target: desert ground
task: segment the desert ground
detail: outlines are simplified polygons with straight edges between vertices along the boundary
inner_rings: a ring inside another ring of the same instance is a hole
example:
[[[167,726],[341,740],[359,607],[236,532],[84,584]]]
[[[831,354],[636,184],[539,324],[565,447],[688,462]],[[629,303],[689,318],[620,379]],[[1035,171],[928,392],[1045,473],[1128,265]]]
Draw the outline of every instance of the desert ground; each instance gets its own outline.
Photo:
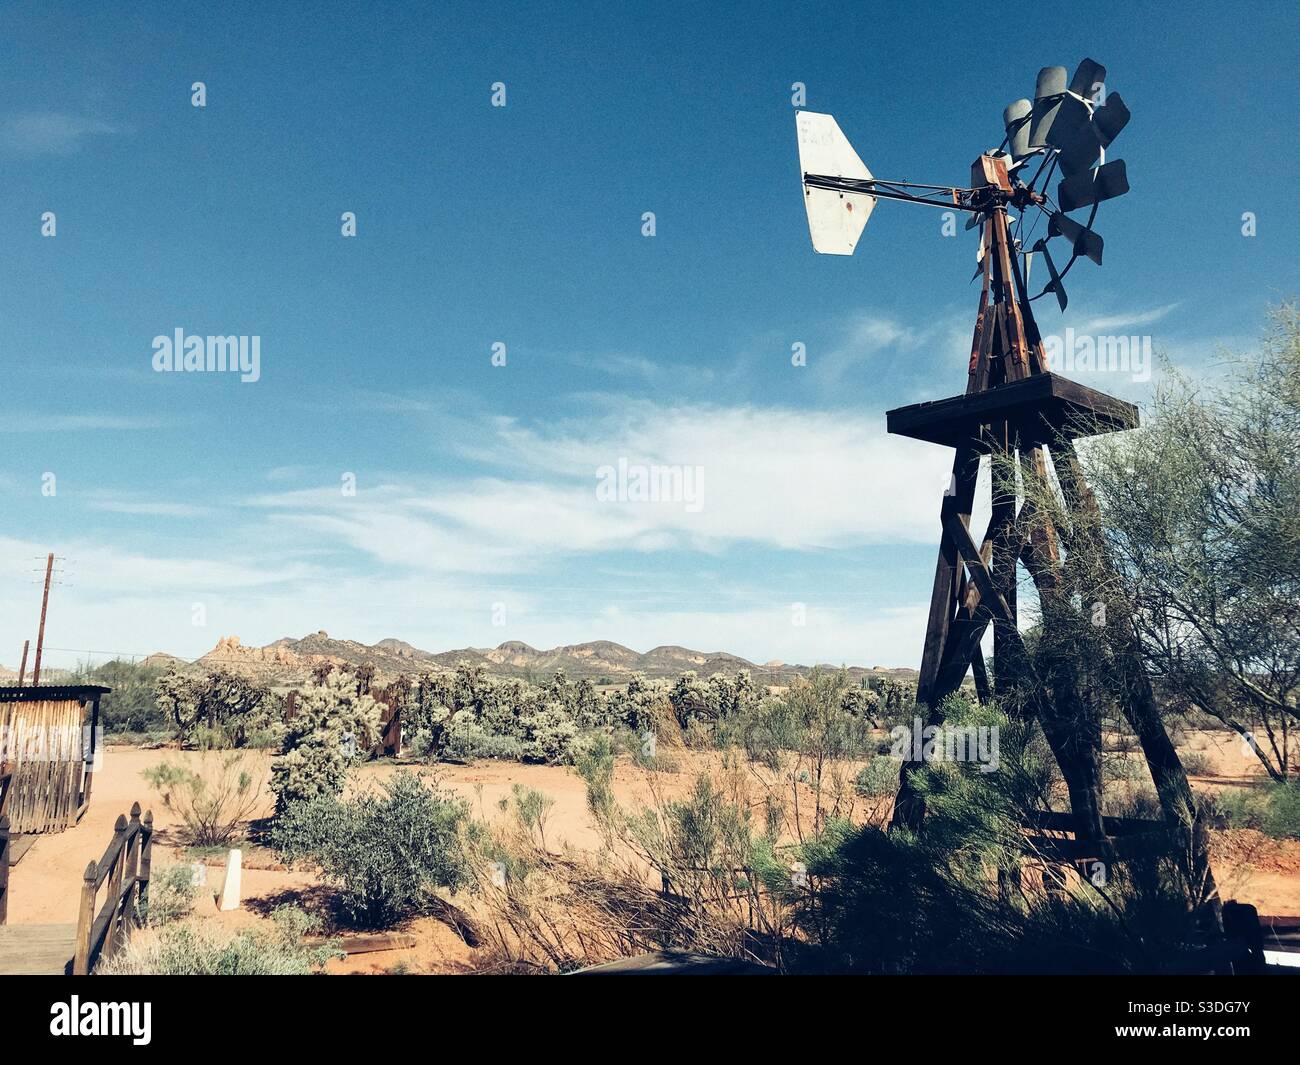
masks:
[[[91,807],[74,829],[41,837],[11,872],[9,921],[14,924],[76,922],[81,882],[87,863],[100,857],[111,836],[115,819],[137,801],[155,814],[154,869],[193,859],[178,843],[175,820],[141,776],[143,770],[165,759],[191,761],[202,757],[194,752],[109,746],[95,775]],[[441,765],[435,772],[440,784],[467,799],[475,815],[487,819],[499,816],[498,804],[518,784],[545,793],[555,801],[546,828],[550,847],[595,848],[598,837],[589,815],[584,784],[571,768],[483,760],[472,765]],[[1262,914],[1300,914],[1300,841],[1275,841],[1249,829],[1214,833],[1215,870],[1223,896],[1254,904]],[[194,911],[200,920],[235,923],[264,920],[275,904],[320,898],[322,887],[312,871],[286,868],[260,847],[245,850],[242,908],[222,914],[214,902],[224,871],[224,854],[208,858],[208,879]],[[329,964],[330,973],[465,972],[476,969],[475,954],[448,925],[427,917],[406,928],[418,939],[414,949],[358,954]],[[1196,790],[1214,790],[1257,783],[1263,771],[1231,736],[1210,732],[1190,734],[1186,749],[1205,752],[1215,773],[1192,778]],[[685,790],[716,754],[676,751],[677,773],[654,773],[654,787],[669,795]],[[647,800],[651,774],[632,764],[619,762],[613,785],[618,802],[631,808]],[[370,763],[357,770],[356,787],[378,780],[398,769],[392,763]],[[272,800],[263,780],[261,817],[271,813]],[[258,764],[269,769],[270,755],[255,754]],[[453,900],[473,912],[473,900],[463,897]]]

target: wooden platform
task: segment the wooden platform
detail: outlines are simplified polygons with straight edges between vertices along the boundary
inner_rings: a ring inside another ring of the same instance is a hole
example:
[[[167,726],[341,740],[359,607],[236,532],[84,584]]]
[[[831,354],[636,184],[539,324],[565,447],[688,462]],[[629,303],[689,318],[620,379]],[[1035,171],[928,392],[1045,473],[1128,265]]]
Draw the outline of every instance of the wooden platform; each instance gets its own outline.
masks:
[[[76,932],[76,924],[52,925],[0,925],[0,975],[64,975],[71,972]]]
[[[1071,438],[1134,428],[1138,425],[1138,409],[1130,403],[1052,373],[1042,373],[978,392],[896,408],[887,412],[887,432],[952,447],[964,445],[985,425],[1006,420],[1019,431],[1022,440],[1048,442],[1055,434]]]

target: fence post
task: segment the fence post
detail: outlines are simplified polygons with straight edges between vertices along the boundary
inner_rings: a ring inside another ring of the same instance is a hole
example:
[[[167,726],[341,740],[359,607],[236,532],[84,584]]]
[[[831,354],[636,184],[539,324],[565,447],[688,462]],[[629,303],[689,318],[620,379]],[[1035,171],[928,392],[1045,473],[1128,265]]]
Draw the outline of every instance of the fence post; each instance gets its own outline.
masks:
[[[139,896],[141,904],[141,910],[147,914],[147,902],[149,885],[151,877],[151,858],[153,827],[153,818],[152,811],[147,811],[142,822],[139,879]]]
[[[119,815],[115,825],[113,843],[109,846],[116,846],[121,840],[122,844],[118,849],[112,865],[112,870],[109,877],[106,903],[108,910],[108,921],[103,950],[111,955],[116,945],[121,914],[121,895],[127,847],[124,838],[127,826],[125,815]]]
[[[141,809],[139,803],[135,801],[130,810],[131,819],[128,827],[129,839],[125,849],[124,860],[125,898],[122,910],[122,920],[133,927],[137,922],[137,902],[138,884],[137,879],[141,853]]]
[[[0,926],[7,922],[7,910],[10,856],[10,822],[7,815],[0,814]]]
[[[89,969],[90,939],[95,918],[97,863],[91,860],[85,871],[79,913],[73,972],[74,975],[88,975]]]

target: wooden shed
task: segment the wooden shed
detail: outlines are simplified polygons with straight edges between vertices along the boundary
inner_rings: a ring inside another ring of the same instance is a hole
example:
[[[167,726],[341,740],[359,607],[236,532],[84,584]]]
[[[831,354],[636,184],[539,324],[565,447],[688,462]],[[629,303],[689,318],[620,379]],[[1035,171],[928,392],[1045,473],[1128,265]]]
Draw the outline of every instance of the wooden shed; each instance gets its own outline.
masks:
[[[95,756],[99,745],[99,701],[109,688],[93,685],[0,686],[0,813],[8,817],[13,834],[59,832],[77,823],[90,801]]]

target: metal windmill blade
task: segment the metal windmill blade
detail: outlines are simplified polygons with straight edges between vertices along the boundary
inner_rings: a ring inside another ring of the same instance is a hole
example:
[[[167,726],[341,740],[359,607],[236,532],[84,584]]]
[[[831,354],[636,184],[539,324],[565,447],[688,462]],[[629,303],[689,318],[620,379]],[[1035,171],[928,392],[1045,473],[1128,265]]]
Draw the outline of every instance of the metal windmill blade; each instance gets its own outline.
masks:
[[[1042,255],[1051,280],[1043,292],[1054,292],[1061,312],[1065,310],[1068,302],[1068,298],[1061,280],[1061,276],[1058,272],[1048,250],[1046,239],[1041,238],[1034,244],[1034,252]]]
[[[1066,69],[1062,67],[1044,67],[1038,73],[1032,114],[1029,143],[1030,147],[1046,147],[1048,142],[1047,138],[1066,89]]]
[[[1097,89],[1103,85],[1106,77],[1106,68],[1090,58],[1085,58],[1076,69],[1069,86],[1069,92],[1086,99],[1092,99]]]
[[[1103,147],[1109,146],[1130,120],[1131,113],[1118,93],[1109,93],[1103,104],[1094,111],[1093,124],[1097,132],[1099,141]]]
[[[1061,102],[1047,137],[1049,146],[1058,149],[1058,163],[1064,175],[1068,177],[1091,168],[1100,155],[1102,147],[1089,105],[1073,96],[1065,96]]]
[[[1058,187],[1058,204],[1061,211],[1067,212],[1117,197],[1129,191],[1124,160],[1112,160],[1094,170],[1085,170],[1068,177],[1061,181]]]
[[[1030,133],[1030,122],[1033,106],[1030,100],[1020,99],[1004,108],[1003,117],[1008,149],[1013,159],[1017,162],[1032,153],[1029,145]]]
[[[1048,238],[1061,235],[1072,244],[1074,256],[1083,255],[1098,265],[1102,264],[1104,242],[1101,236],[1091,229],[1077,222],[1059,211],[1050,215],[1048,227]]]

